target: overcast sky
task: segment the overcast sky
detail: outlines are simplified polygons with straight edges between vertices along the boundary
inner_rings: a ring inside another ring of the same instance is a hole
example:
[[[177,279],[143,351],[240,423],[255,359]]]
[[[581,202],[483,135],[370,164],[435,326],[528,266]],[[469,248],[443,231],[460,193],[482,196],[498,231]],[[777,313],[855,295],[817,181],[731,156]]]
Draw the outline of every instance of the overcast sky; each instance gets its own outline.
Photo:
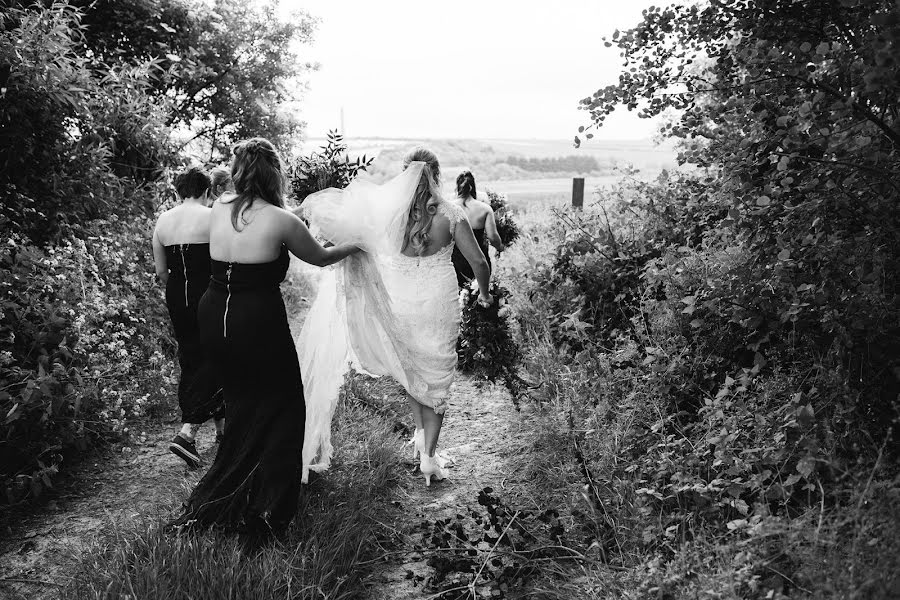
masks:
[[[650,0],[429,0],[282,0],[284,8],[301,8],[320,19],[312,48],[303,48],[303,58],[320,63],[320,69],[310,77],[310,90],[302,105],[310,137],[321,137],[330,128],[338,127],[343,106],[346,133],[353,137],[531,138],[570,139],[588,114],[576,109],[579,100],[602,86],[615,81],[621,64],[616,48],[604,48],[601,36],[636,25]],[[623,110],[596,134],[598,139],[640,139],[652,136],[653,124]]]

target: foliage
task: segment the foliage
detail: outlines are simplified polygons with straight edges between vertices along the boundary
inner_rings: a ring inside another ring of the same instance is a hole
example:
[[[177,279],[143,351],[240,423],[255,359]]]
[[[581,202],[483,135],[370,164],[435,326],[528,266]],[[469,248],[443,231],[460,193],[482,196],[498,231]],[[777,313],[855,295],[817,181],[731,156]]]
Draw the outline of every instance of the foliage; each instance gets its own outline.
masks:
[[[279,17],[276,3],[255,4],[234,0],[218,0],[208,3],[185,0],[139,0],[90,2],[82,0],[85,24],[89,26],[83,45],[100,60],[115,65],[146,65],[154,96],[168,105],[167,125],[186,134],[191,152],[210,160],[229,156],[229,147],[239,140],[255,136],[266,137],[278,145],[288,145],[301,130],[303,123],[296,118],[297,81],[314,67],[300,58],[294,48],[311,40],[315,21],[304,12],[295,12],[286,18]]]
[[[450,517],[433,521],[424,521],[412,531],[421,539],[421,548],[436,551],[427,563],[435,572],[424,580],[423,590],[435,598],[446,600],[479,597],[501,598],[518,597],[530,580],[540,573],[539,562],[550,557],[574,559],[579,555],[566,547],[566,532],[557,512],[551,508],[541,511],[510,508],[492,487],[484,487],[477,495],[478,507]],[[407,577],[415,576],[410,570]]]
[[[0,229],[22,232],[39,243],[48,241],[68,228],[110,213],[125,214],[133,210],[146,211],[148,206],[130,204],[145,197],[129,193],[131,185],[118,179],[124,175],[142,182],[153,178],[174,159],[160,107],[147,101],[145,94],[147,83],[138,69],[124,67],[98,72],[89,69],[89,60],[78,52],[84,30],[78,12],[65,3],[56,2],[44,10],[6,10],[4,18],[14,25],[0,32],[0,62],[11,66],[0,109],[0,184],[6,199],[0,212]]]
[[[795,356],[833,354],[845,369],[859,373],[855,379],[863,392],[857,412],[873,436],[881,437],[896,417],[900,339],[897,274],[900,270],[900,215],[895,177],[900,170],[897,145],[900,141],[897,46],[900,35],[900,9],[892,2],[833,1],[814,3],[732,2],[650,9],[639,27],[614,37],[629,67],[617,83],[582,101],[597,126],[619,104],[641,108],[643,115],[655,115],[668,108],[680,109],[682,115],[663,127],[662,135],[684,139],[680,160],[707,170],[708,176],[694,180],[694,203],[727,211],[727,224],[714,232],[719,244],[740,248],[750,259],[728,279],[681,289],[699,335],[715,320],[728,320],[730,334],[741,341],[743,352],[764,361],[767,350],[787,343],[804,348]]]
[[[555,425],[564,435],[566,452],[578,466],[592,512],[581,526],[599,541],[613,565],[646,569],[637,596],[724,595],[755,598],[819,594],[827,584],[813,575],[831,552],[818,538],[828,521],[845,523],[833,533],[838,543],[860,543],[863,499],[874,487],[896,495],[900,327],[900,213],[893,175],[900,172],[896,49],[900,10],[892,2],[820,2],[732,1],[646,9],[641,25],[612,37],[627,64],[618,81],[582,101],[595,128],[620,104],[649,117],[670,111],[660,134],[680,140],[680,161],[692,168],[651,182],[630,181],[599,196],[584,212],[555,212],[556,220],[528,234],[546,246],[545,258],[515,272],[528,280],[512,299],[528,343],[526,364],[540,376]],[[889,589],[886,573],[853,559],[857,572],[828,593],[853,594],[866,581],[880,581],[870,589]],[[881,541],[892,526],[888,511],[869,534]],[[794,559],[796,547],[809,549]]]
[[[237,2],[199,3],[171,0],[128,0],[124,2],[56,1],[40,3],[13,2],[1,10],[0,42],[0,182],[0,231],[4,240],[0,260],[0,503],[17,502],[42,495],[65,459],[83,452],[94,443],[126,434],[132,421],[170,403],[174,351],[163,301],[147,301],[147,291],[155,288],[149,239],[154,211],[170,192],[162,179],[180,160],[171,129],[213,123],[218,129],[217,143],[225,144],[232,136],[288,134],[275,107],[289,96],[284,79],[303,70],[286,47],[309,36],[312,23],[304,18],[285,24],[274,19],[273,7],[259,9]],[[237,33],[257,29],[266,35],[232,37]]]
[[[882,81],[877,102],[852,86],[868,77],[866,50],[890,27],[877,17],[889,9],[875,3],[843,9],[829,2],[814,6],[775,2],[731,2],[647,10],[642,26],[615,37],[629,65],[619,81],[584,102],[598,126],[618,102],[635,107],[647,98],[643,114],[657,114],[667,107],[684,111],[663,127],[663,134],[682,138],[681,159],[695,168],[654,182],[630,182],[600,195],[585,212],[555,212],[555,220],[528,234],[548,247],[515,272],[529,281],[513,298],[528,343],[526,364],[543,381],[544,398],[553,409],[548,425],[563,435],[548,463],[569,459],[578,465],[591,513],[579,523],[615,566],[645,570],[635,589],[639,597],[728,593],[742,597],[783,597],[825,586],[812,575],[828,553],[817,540],[827,520],[846,523],[835,538],[857,544],[860,534],[856,512],[874,479],[888,488],[896,468],[890,429],[897,416],[896,348],[898,343],[898,216],[895,190],[883,174],[896,169],[895,141],[854,102],[877,107],[882,123],[895,128],[894,83]],[[869,566],[854,561],[859,573],[830,592],[850,591],[885,576]],[[851,61],[842,42],[808,41],[813,34],[838,34],[836,18],[859,43]],[[819,84],[835,85],[845,100],[828,99]],[[802,559],[791,558],[797,546],[809,548]],[[795,88],[802,75],[811,85]],[[886,514],[877,527],[891,527]]]
[[[55,473],[66,456],[86,449],[101,438],[127,433],[129,420],[145,415],[165,402],[173,389],[173,343],[168,334],[167,317],[162,302],[147,303],[147,292],[154,284],[149,246],[145,243],[152,225],[148,218],[121,221],[114,217],[88,226],[99,233],[86,238],[70,237],[48,250],[32,245],[16,234],[0,250],[0,412],[0,482],[5,490],[1,502],[15,503],[27,497],[39,497],[44,489],[52,487]]]
[[[508,246],[514,243],[521,233],[511,213],[506,196],[488,189],[486,191],[489,204],[494,212],[498,233],[504,245]]]
[[[301,203],[309,194],[329,188],[343,189],[362,171],[366,171],[375,159],[363,156],[351,161],[347,153],[348,149],[343,137],[337,130],[330,130],[328,134],[326,145],[321,147],[321,152],[314,152],[307,156],[299,156],[294,159],[291,166],[291,188],[294,198]]]
[[[490,292],[494,298],[494,303],[486,308],[478,304],[477,284],[473,282],[472,287],[463,289],[460,295],[460,302],[462,306],[461,326],[457,343],[458,368],[461,372],[493,382],[501,380],[509,390],[516,405],[526,390],[527,384],[518,374],[521,358],[521,352],[511,333],[509,321],[510,310],[506,303],[510,292],[495,282],[491,284]]]

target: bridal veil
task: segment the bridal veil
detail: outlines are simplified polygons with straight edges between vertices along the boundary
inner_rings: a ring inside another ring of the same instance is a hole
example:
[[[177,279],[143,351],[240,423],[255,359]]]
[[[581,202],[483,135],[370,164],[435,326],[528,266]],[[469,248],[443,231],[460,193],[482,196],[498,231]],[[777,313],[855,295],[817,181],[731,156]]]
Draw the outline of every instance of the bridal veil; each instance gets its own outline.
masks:
[[[391,309],[390,297],[379,269],[379,262],[400,254],[410,209],[425,163],[414,162],[398,176],[382,185],[358,179],[342,190],[331,188],[310,195],[302,204],[302,213],[309,221],[312,234],[336,244],[349,243],[358,246],[364,251],[353,255],[322,273],[317,296],[312,305],[297,341],[306,405],[305,434],[302,455],[303,468],[302,481],[307,483],[309,471],[322,471],[329,467],[333,450],[330,438],[331,424],[340,389],[351,362],[372,375],[392,375],[414,398],[424,394],[427,386],[413,368],[405,338]]]

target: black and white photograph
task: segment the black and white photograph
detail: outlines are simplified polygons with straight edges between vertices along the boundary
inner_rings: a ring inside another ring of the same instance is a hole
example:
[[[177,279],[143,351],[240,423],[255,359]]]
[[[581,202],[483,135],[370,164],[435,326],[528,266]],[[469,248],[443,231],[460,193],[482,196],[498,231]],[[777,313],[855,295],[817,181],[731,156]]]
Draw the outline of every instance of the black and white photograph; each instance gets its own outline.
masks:
[[[891,600],[900,591],[900,0],[3,0],[0,4],[0,600]]]

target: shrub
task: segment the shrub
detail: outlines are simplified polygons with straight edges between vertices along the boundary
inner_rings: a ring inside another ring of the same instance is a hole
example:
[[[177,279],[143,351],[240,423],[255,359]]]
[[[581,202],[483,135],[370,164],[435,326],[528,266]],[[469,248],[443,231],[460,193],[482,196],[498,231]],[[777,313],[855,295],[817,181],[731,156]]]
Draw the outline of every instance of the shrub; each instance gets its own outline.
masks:
[[[0,250],[0,299],[0,414],[5,416],[0,425],[0,482],[5,490],[3,501],[11,503],[39,495],[53,484],[53,477],[64,459],[98,441],[127,432],[129,420],[145,415],[168,402],[174,381],[174,344],[169,335],[167,316],[162,302],[148,302],[148,292],[155,287],[148,237],[152,222],[147,218],[124,221],[114,218],[89,224],[87,229],[104,233],[85,237],[70,236],[56,246],[44,250],[16,234]]]
[[[9,26],[0,35],[0,62],[11,66],[0,112],[0,186],[6,193],[0,224],[0,229],[20,232],[42,245],[64,235],[67,228],[113,213],[124,215],[134,211],[145,212],[150,206],[132,206],[128,202],[146,197],[128,193],[131,185],[119,179],[123,174],[143,182],[155,179],[174,159],[160,106],[147,100],[147,71],[137,68],[101,69],[79,50],[84,30],[80,23],[81,13],[65,2],[53,2],[48,9],[7,9],[4,15]]]
[[[345,188],[361,171],[366,171],[375,158],[357,157],[354,161],[350,160],[343,137],[336,130],[328,131],[327,144],[321,147],[321,152],[314,152],[307,156],[297,156],[291,164],[291,188],[294,198],[301,203],[308,195],[331,187],[341,189]]]

